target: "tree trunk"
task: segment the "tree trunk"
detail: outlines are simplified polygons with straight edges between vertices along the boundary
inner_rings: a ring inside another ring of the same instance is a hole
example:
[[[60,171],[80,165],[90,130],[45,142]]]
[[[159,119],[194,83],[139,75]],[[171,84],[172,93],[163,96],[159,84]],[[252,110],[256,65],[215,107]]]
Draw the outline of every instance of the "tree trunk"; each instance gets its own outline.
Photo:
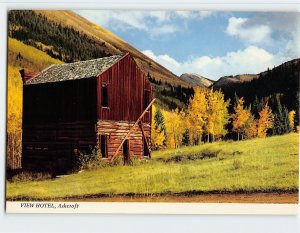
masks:
[[[198,145],[200,145],[202,140],[202,136],[201,134],[198,140]]]

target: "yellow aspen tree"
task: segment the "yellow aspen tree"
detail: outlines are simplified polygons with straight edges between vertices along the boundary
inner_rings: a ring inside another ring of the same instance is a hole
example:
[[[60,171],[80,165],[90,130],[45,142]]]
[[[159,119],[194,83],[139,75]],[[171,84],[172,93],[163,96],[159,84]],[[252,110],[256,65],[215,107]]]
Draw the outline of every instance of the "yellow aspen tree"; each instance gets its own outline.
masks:
[[[237,101],[236,107],[235,105],[234,110],[235,113],[231,115],[232,120],[233,132],[236,132],[238,135],[238,142],[240,139],[240,134],[242,138],[242,140],[246,130],[246,124],[249,119],[251,115],[250,111],[248,109],[244,108],[244,101],[243,97],[239,98]]]
[[[216,97],[214,94],[213,90],[211,89],[207,94],[208,107],[207,110],[207,123],[205,128],[206,128],[207,137],[207,141],[210,142],[210,135],[214,134],[214,124],[216,116],[215,105],[216,107],[216,101],[217,103]]]
[[[212,137],[212,141],[215,141],[215,139],[220,137],[226,135],[227,131],[225,128],[225,125],[228,124],[229,120],[228,108],[229,104],[229,100],[227,101],[224,100],[224,96],[222,92],[220,91],[216,91],[210,90],[207,95],[208,105],[206,130],[208,138],[208,143],[210,140],[210,134]]]
[[[255,120],[253,115],[250,115],[250,117],[246,123],[245,132],[245,136],[248,140],[249,139],[257,137],[257,124],[258,124],[257,120]]]
[[[164,111],[163,113],[165,118],[166,129],[167,135],[167,147],[170,148],[177,148],[181,146],[182,145],[183,133],[185,132],[184,117],[185,117],[183,112],[176,109],[175,111],[169,112]]]
[[[204,126],[206,122],[207,118],[207,101],[206,96],[207,90],[206,90],[202,88],[195,88],[195,92],[193,98],[190,99],[189,104],[187,111],[186,118],[186,126],[189,132],[189,144],[192,145],[196,143],[197,145],[202,139],[202,135],[204,131]]]
[[[229,100],[225,101],[223,93],[220,91],[215,91],[214,94],[216,95],[216,99],[217,99],[215,111],[216,111],[215,128],[214,132],[212,135],[214,140],[221,137],[226,135],[227,133],[227,131],[225,127],[229,122],[229,119],[230,117],[228,112]]]
[[[290,126],[292,133],[294,131],[294,127],[296,126],[294,126],[295,112],[294,110],[293,110],[289,112],[289,120]]]
[[[271,108],[268,105],[268,103],[266,103],[262,110],[259,113],[259,118],[257,126],[257,136],[261,138],[265,138],[267,135],[267,130],[273,127],[273,116]]]
[[[21,165],[21,148],[22,140],[21,138],[22,132],[22,81],[17,67],[8,66],[8,80],[7,117],[7,166],[10,168],[19,168]]]
[[[152,127],[151,130],[151,139],[152,145],[155,150],[160,149],[162,149],[164,147],[165,135],[160,126],[156,127],[158,128]]]

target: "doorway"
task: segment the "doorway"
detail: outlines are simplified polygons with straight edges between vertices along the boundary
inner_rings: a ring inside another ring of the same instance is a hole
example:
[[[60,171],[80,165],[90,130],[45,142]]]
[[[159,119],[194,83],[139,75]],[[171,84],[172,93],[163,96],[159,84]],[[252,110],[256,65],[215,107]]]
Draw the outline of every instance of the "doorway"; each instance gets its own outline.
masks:
[[[129,159],[129,141],[127,138],[123,144],[123,154],[124,164],[128,163]]]
[[[147,138],[143,137],[143,156],[145,157],[149,157],[149,150],[146,139]]]
[[[100,145],[100,150],[102,158],[106,158],[108,157],[107,148],[107,135],[100,135],[100,141],[99,139]]]

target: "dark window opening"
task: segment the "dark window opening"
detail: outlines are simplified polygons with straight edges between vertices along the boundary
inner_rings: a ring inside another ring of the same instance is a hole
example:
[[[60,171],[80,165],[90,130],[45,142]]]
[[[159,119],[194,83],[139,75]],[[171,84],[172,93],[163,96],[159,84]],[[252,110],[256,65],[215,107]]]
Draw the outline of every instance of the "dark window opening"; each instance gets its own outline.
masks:
[[[148,157],[149,155],[149,151],[146,140],[147,139],[143,138],[143,155],[144,157]]]
[[[146,90],[144,92],[144,105],[143,109],[146,109],[150,102],[150,91]]]
[[[108,107],[108,91],[107,86],[108,85],[104,84],[102,86],[102,107]]]
[[[99,139],[100,143],[100,149],[102,157],[102,158],[106,158],[108,157],[107,148],[107,135],[100,135],[100,141]]]
[[[129,158],[129,141],[127,138],[123,144],[123,149],[124,163],[128,162]]]

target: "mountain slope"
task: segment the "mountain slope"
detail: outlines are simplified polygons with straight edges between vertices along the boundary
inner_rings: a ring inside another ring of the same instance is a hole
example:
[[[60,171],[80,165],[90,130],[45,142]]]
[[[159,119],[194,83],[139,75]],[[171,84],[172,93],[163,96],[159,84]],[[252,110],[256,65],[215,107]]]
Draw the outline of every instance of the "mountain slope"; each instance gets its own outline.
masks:
[[[43,15],[48,19],[55,22],[59,23],[65,26],[74,28],[74,29],[87,35],[103,44],[103,50],[110,54],[131,53],[135,57],[138,64],[145,74],[149,74],[157,80],[165,81],[171,84],[179,84],[184,86],[188,86],[188,84],[179,79],[177,76],[167,69],[151,59],[139,51],[135,48],[112,33],[104,28],[91,22],[77,14],[72,11],[34,11],[37,13]]]
[[[194,73],[183,73],[179,78],[183,81],[189,83],[194,86],[207,87],[209,87],[215,82],[202,76]]]
[[[238,79],[233,78],[227,79],[230,81],[224,82],[225,78],[222,81],[222,78],[218,81],[212,86],[215,89],[221,89],[227,99],[230,98],[232,101],[235,97],[235,93],[239,97],[244,97],[246,103],[253,103],[256,98],[261,99],[270,100],[277,95],[281,96],[282,105],[286,106],[290,110],[294,110],[298,111],[299,106],[298,102],[299,90],[300,68],[300,59],[295,59],[284,63],[270,70],[265,71],[260,73],[256,75],[248,76],[250,80],[244,79],[241,81],[236,81]],[[236,80],[232,82],[233,79]]]
[[[239,83],[248,82],[259,77],[259,75],[255,74],[241,74],[243,75],[228,76],[224,76],[222,77],[213,84],[214,89],[215,88],[219,88],[225,85],[229,85],[235,83]]]

